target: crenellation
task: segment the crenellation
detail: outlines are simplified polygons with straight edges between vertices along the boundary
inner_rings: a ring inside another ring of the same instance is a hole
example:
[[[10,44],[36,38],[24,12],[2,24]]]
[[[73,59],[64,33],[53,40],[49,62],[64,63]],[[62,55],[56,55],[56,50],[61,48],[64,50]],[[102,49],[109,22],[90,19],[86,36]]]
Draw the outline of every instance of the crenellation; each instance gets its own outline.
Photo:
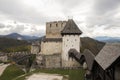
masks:
[[[61,37],[61,32],[65,26],[67,21],[55,21],[51,22],[47,22],[46,25],[46,38],[61,38],[62,36]]]

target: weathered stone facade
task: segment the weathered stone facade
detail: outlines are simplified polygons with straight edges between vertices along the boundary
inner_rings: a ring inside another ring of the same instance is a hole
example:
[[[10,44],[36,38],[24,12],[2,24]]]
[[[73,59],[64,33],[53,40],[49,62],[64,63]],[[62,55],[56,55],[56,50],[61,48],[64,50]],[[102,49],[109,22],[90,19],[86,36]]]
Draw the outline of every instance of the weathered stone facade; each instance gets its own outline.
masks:
[[[5,62],[8,60],[7,54],[5,53],[1,53],[0,51],[0,61]]]
[[[61,56],[58,52],[57,54],[47,55],[45,55],[37,54],[36,60],[38,64],[38,67],[43,68],[61,68],[61,64],[62,66],[61,61]]]
[[[47,22],[46,25],[46,38],[62,38],[61,32],[65,26],[67,21],[57,21],[59,22],[55,21],[53,22]]]
[[[43,64],[44,67],[49,68],[75,68],[80,67],[79,63],[74,59],[69,57],[68,52],[71,48],[73,48],[77,50],[79,53],[80,51],[80,36],[81,32],[77,26],[74,22],[74,21],[70,19],[71,20],[66,21],[50,22],[46,23],[46,36],[42,41],[40,47],[41,48],[40,55],[42,55],[42,58],[41,56],[37,56],[37,63],[39,64]]]
[[[38,54],[39,53],[41,48],[40,47],[40,43],[38,42],[34,42],[33,44],[32,42],[31,49],[31,53],[34,54]]]
[[[55,42],[42,42],[41,45],[41,54],[49,55],[56,54],[54,53],[59,54],[62,52],[62,42],[58,42],[54,41]]]
[[[7,56],[0,56],[0,61],[6,62],[7,60]]]
[[[80,51],[80,40],[79,35],[64,35],[63,37],[62,50],[63,50],[62,53],[62,63],[63,67],[79,67],[80,66],[78,62],[74,59],[70,58],[68,54],[68,51],[72,48],[76,49],[79,53]]]
[[[51,55],[46,55],[45,58],[45,67],[48,68],[61,68],[62,67],[61,64],[61,55],[59,54],[55,54]]]

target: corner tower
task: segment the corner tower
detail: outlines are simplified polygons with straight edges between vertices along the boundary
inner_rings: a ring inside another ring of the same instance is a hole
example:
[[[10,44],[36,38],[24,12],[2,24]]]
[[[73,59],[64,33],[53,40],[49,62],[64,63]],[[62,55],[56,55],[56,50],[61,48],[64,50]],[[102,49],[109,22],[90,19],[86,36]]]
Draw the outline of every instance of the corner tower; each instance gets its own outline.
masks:
[[[76,61],[72,58],[69,57],[68,52],[70,49],[76,49],[79,53],[80,51],[80,36],[82,33],[80,29],[78,27],[73,20],[74,19],[69,19],[64,28],[61,32],[62,36],[62,42],[63,40],[62,47],[62,67],[68,68],[71,67],[69,68],[74,67],[79,67],[79,63],[76,62],[78,61]]]

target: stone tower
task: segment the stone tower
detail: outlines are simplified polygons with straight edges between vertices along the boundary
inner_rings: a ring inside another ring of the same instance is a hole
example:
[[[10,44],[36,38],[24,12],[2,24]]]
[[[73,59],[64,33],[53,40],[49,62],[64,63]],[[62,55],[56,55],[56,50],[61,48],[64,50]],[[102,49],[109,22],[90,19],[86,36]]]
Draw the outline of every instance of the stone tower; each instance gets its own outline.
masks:
[[[62,45],[62,67],[68,67],[66,68],[71,67],[69,68],[74,67],[79,67],[79,63],[75,60],[74,59],[69,57],[68,52],[70,49],[76,49],[79,53],[80,51],[80,35],[82,32],[81,31],[72,19],[69,19],[64,28],[61,32],[62,36],[62,42],[63,40]]]
[[[62,38],[61,33],[61,32],[65,26],[66,25],[66,21],[56,21],[52,22],[47,22],[46,25],[46,38]]]

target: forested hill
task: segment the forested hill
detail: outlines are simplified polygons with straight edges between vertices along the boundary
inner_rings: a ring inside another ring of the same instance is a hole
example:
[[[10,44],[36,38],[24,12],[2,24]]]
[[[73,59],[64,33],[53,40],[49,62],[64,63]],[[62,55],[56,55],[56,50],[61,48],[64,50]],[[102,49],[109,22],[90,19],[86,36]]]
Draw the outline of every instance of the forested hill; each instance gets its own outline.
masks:
[[[31,43],[28,43],[28,41],[22,40],[13,39],[9,38],[2,38],[4,37],[0,38],[0,52],[13,52],[26,51],[30,51],[30,49]],[[104,42],[101,42],[88,37],[81,37],[81,43],[82,47],[81,48],[81,52],[85,51],[84,50],[84,49],[88,49],[93,53],[96,55],[103,47],[105,44]],[[45,38],[43,37],[42,37],[38,39],[40,42],[42,38]]]
[[[81,52],[82,52],[86,49],[88,49],[95,55],[97,55],[100,50],[104,47],[105,43],[103,42],[98,41],[94,39],[87,37],[83,37],[79,38],[81,39],[81,46],[82,44],[81,48]]]
[[[0,38],[0,52],[12,52],[25,51],[30,51],[30,43],[26,42],[28,41],[14,39],[9,38],[5,38],[4,37]]]

